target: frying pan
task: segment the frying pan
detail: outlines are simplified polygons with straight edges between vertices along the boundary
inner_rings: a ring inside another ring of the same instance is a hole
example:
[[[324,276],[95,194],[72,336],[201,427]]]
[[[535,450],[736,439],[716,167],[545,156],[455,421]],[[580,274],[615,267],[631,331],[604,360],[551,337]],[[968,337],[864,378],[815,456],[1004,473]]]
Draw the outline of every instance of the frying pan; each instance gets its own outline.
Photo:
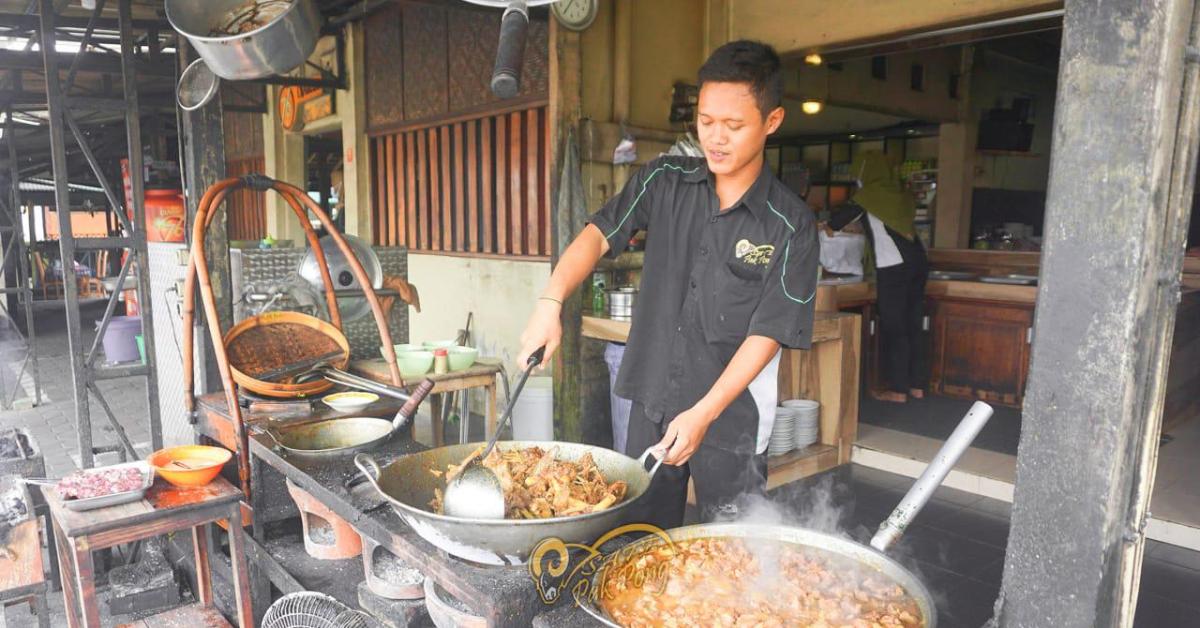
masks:
[[[256,428],[273,440],[276,446],[294,456],[305,458],[321,458],[346,455],[371,449],[387,441],[410,422],[419,405],[432,389],[434,384],[432,380],[426,379],[408,393],[392,388],[394,396],[405,399],[405,403],[392,420],[372,417],[354,417],[338,418],[275,429],[268,427]]]
[[[937,619],[932,597],[928,590],[916,576],[885,553],[900,537],[992,415],[993,409],[987,404],[976,401],[919,478],[887,519],[881,525],[868,546],[842,537],[810,529],[778,525],[759,525],[739,523],[705,524],[672,529],[666,533],[674,541],[711,537],[727,537],[782,542],[836,555],[855,563],[864,569],[874,571],[898,585],[915,601],[922,614],[925,628],[936,628]],[[588,595],[580,595],[580,607],[608,626],[621,627],[602,606],[593,605]],[[662,540],[651,534],[622,549],[622,555],[636,557],[641,543],[645,549]],[[590,578],[585,591],[602,590],[604,573],[619,572],[619,565],[606,569],[598,569]],[[542,570],[539,565],[531,565],[531,572],[537,577]]]

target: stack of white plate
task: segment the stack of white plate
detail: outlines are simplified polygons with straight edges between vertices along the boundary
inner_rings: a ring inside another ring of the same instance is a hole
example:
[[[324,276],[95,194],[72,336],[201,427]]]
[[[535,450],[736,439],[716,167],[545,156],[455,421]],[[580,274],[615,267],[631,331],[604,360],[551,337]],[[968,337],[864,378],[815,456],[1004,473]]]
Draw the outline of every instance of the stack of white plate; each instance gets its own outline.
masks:
[[[769,441],[767,452],[769,456],[776,456],[786,454],[795,448],[795,422],[797,415],[791,408],[780,407],[776,409],[775,421]]]
[[[792,423],[793,431],[793,443],[795,448],[800,449],[807,447],[817,442],[819,438],[819,427],[820,405],[818,401],[798,399],[783,401],[781,410],[786,410],[791,412],[795,418]]]

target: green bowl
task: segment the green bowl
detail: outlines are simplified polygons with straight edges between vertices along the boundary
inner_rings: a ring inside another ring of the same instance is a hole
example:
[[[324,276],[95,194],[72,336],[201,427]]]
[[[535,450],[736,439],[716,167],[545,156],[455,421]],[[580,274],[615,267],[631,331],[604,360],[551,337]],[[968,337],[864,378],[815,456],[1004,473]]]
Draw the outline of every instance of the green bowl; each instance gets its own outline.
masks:
[[[473,347],[456,347],[447,347],[448,355],[448,367],[450,371],[458,371],[466,369],[472,366],[476,361],[478,354],[478,349]]]
[[[433,364],[434,356],[431,351],[406,351],[397,354],[397,365],[402,375],[408,377],[423,375],[429,371]]]
[[[421,344],[406,343],[404,344],[394,344],[393,348],[398,357],[402,353],[417,351],[424,351],[425,349]],[[381,345],[380,350],[381,357],[386,359],[385,348]]]
[[[427,341],[422,343],[424,348],[430,350],[440,348],[450,348],[458,346],[457,340],[436,340],[434,341]]]

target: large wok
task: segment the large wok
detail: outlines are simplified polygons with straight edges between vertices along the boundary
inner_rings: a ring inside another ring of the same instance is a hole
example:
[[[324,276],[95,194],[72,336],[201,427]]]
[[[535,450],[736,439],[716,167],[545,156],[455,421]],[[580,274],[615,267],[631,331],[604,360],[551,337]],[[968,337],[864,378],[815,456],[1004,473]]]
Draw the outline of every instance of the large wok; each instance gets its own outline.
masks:
[[[710,537],[741,538],[753,541],[758,540],[774,541],[807,547],[847,559],[863,567],[875,570],[901,587],[916,603],[925,622],[925,628],[936,628],[936,611],[931,594],[921,581],[897,562],[880,551],[845,538],[809,529],[779,525],[765,525],[724,523],[696,525],[673,529],[667,532],[673,542]],[[594,617],[609,626],[622,628],[600,604],[594,603],[590,595],[580,595],[578,599],[582,608]],[[624,556],[634,556],[662,541],[658,536],[648,535],[621,549]],[[602,590],[602,579],[608,570],[602,570],[593,575],[587,590]]]
[[[976,401],[921,475],[891,514],[880,526],[868,546],[846,538],[810,529],[780,525],[759,525],[744,523],[730,523],[695,525],[670,530],[666,533],[672,542],[707,537],[732,537],[789,543],[836,555],[852,561],[863,568],[877,571],[901,587],[916,603],[922,614],[925,628],[936,628],[937,620],[935,607],[929,591],[916,576],[885,553],[900,537],[992,415],[993,410],[988,404]],[[622,628],[588,592],[602,591],[604,574],[618,571],[619,564],[608,568],[589,571],[590,577],[585,586],[573,591],[581,607],[607,625]],[[664,541],[657,535],[648,535],[621,549],[620,557],[636,556],[639,550]],[[534,563],[530,572],[538,578],[539,590],[547,590],[547,585],[540,580],[553,572]],[[564,583],[552,583],[556,594]]]
[[[637,460],[608,449],[584,444],[546,441],[506,441],[496,444],[500,450],[521,449],[537,446],[545,449],[556,448],[556,459],[577,460],[589,453],[607,481],[624,480],[628,486],[625,499],[611,508],[593,513],[544,519],[470,519],[437,514],[428,509],[436,489],[445,489],[445,478],[430,471],[445,471],[450,464],[459,464],[479,446],[471,443],[441,447],[402,457],[380,469],[372,457],[362,453],[355,456],[355,463],[402,520],[427,541],[454,556],[478,563],[496,565],[519,565],[525,563],[534,547],[543,539],[557,537],[568,543],[589,543],[612,529],[629,521],[631,506],[643,496],[661,460],[648,472],[644,465],[650,449]]]

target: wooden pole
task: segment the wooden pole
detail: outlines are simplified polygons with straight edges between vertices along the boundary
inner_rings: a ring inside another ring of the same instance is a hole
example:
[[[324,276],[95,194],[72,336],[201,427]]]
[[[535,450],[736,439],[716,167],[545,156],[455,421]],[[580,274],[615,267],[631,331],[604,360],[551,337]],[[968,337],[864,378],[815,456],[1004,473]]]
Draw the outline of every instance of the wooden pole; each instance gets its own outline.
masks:
[[[582,71],[579,33],[558,27],[557,20],[550,19],[550,102],[548,107],[550,123],[552,155],[549,177],[552,206],[551,233],[551,266],[557,264],[560,255],[582,228],[587,215],[586,198],[582,188],[578,147],[578,125],[582,115]],[[585,429],[583,412],[581,335],[582,291],[577,290],[565,300],[562,310],[563,339],[554,363],[554,389],[557,438],[570,441],[583,441]]]
[[[1180,291],[1183,249],[1193,189],[1199,123],[1195,0],[1117,0],[1101,3],[1067,0],[1066,5],[1040,283],[1031,368],[1019,450],[1014,504],[998,614],[1001,626],[1127,626],[1133,624],[1147,510],[1156,462],[1167,366]]]
[[[222,122],[223,112],[220,96],[192,112],[181,112],[180,140],[182,144],[184,189],[190,234],[201,198],[209,187],[225,178],[225,145]],[[206,232],[205,248],[218,316],[223,330],[229,329],[233,324],[229,250],[226,221],[223,217]],[[209,384],[196,387],[198,394],[220,389],[220,378],[213,349],[208,343],[203,343],[206,380]],[[184,45],[177,56],[181,70],[197,56],[190,46]],[[198,337],[209,338],[210,334],[201,332]]]

